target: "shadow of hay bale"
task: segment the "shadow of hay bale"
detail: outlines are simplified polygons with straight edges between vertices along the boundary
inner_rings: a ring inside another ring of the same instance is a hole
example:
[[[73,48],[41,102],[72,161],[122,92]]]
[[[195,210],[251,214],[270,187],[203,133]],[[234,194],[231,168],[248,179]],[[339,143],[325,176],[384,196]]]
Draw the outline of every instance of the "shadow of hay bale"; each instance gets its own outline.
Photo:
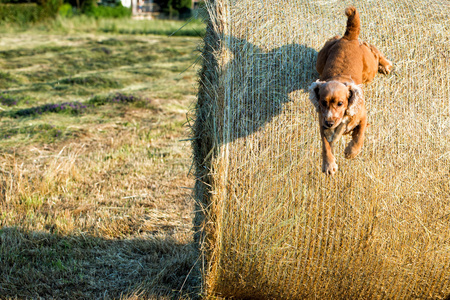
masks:
[[[293,100],[288,94],[298,90],[307,91],[309,85],[318,75],[315,69],[318,51],[305,45],[289,44],[267,51],[245,40],[230,36],[225,36],[220,32],[209,22],[207,27],[203,52],[204,63],[199,75],[200,79],[200,85],[196,110],[196,119],[193,129],[194,140],[192,144],[196,169],[196,178],[195,197],[198,201],[197,212],[194,222],[196,229],[195,241],[200,241],[201,230],[205,216],[204,212],[210,203],[210,188],[212,184],[210,174],[210,167],[216,156],[219,147],[234,140],[253,134],[282,112],[283,105]],[[224,114],[225,107],[232,113],[227,116],[229,120],[228,124],[223,124],[221,119],[214,116]],[[218,66],[222,63],[221,58],[225,51],[229,51],[233,58],[224,65]],[[228,84],[228,90],[224,90],[223,75],[232,76],[225,79],[234,84]],[[234,100],[226,104],[226,98]]]
[[[229,75],[228,80],[233,83],[228,86],[227,95],[232,100],[227,102],[229,123],[225,124],[227,133],[219,144],[229,143],[237,139],[253,134],[282,112],[283,105],[291,101],[290,93],[299,90],[307,91],[309,85],[318,75],[314,68],[317,58],[317,51],[305,45],[293,44],[284,45],[267,52],[259,47],[243,39],[239,39],[231,36],[224,36],[225,46],[232,53],[232,59],[224,68]]]
[[[180,243],[171,238],[133,239],[113,240],[83,235],[64,236],[37,231],[30,231],[12,227],[2,227],[0,231],[0,283],[2,299],[16,298],[75,299],[151,299],[168,297],[183,299],[195,299],[200,294],[199,267],[193,265],[198,255],[197,245]]]
[[[283,106],[293,101],[292,93],[298,91],[306,93],[310,84],[318,75],[315,69],[317,57],[317,50],[302,44],[286,44],[268,51],[246,40],[231,36],[224,36],[209,24],[207,30],[203,52],[204,64],[200,74],[200,84],[195,123],[193,129],[195,138],[193,142],[194,158],[196,165],[196,176],[195,199],[197,199],[196,215],[194,220],[195,234],[195,240],[201,247],[205,247],[205,233],[210,212],[209,207],[211,203],[211,188],[214,184],[210,173],[213,162],[217,160],[218,148],[239,139],[247,137],[257,132],[283,112]],[[241,295],[232,295],[236,297],[250,297],[259,293],[252,291]],[[224,64],[220,59],[224,56],[232,57]],[[252,277],[259,272],[255,268],[252,272]],[[221,123],[227,118],[227,124]],[[218,116],[226,114],[223,119]],[[207,255],[208,250],[203,249]]]

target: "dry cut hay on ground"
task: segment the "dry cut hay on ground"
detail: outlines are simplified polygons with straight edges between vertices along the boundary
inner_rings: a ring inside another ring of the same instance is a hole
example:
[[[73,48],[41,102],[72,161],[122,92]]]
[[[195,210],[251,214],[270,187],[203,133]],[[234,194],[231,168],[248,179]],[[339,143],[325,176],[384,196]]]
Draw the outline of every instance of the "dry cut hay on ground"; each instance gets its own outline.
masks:
[[[245,298],[394,299],[441,299],[450,296],[450,23],[448,1],[295,1],[237,1],[217,0],[207,2],[210,16],[203,54],[205,61],[202,69],[193,144],[197,171],[196,197],[203,212],[198,214],[195,224],[203,229],[198,236],[205,252],[204,277],[206,293],[210,296]],[[362,24],[361,39],[377,46],[395,64],[395,71],[390,76],[379,76],[364,88],[370,123],[363,151],[356,159],[349,161],[343,158],[344,140],[338,147],[337,156],[339,171],[334,177],[326,177],[321,171],[319,131],[316,114],[308,99],[307,86],[319,77],[314,68],[317,53],[329,37],[344,33],[346,22],[344,10],[351,3],[360,11]]]

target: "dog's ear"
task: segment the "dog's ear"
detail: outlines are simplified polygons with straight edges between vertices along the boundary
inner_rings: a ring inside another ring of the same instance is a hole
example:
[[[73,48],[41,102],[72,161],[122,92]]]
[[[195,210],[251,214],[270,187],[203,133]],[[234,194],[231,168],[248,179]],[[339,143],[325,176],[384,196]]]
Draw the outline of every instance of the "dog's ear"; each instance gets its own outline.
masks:
[[[311,84],[308,89],[309,91],[309,98],[313,105],[315,106],[317,112],[319,109],[319,102],[320,98],[319,94],[319,90],[321,86],[321,85],[325,83],[324,81],[317,80],[317,81]]]
[[[364,96],[361,87],[353,83],[349,83],[351,84],[347,84],[349,91],[348,105],[346,113],[350,116],[354,116],[361,108],[364,104]]]

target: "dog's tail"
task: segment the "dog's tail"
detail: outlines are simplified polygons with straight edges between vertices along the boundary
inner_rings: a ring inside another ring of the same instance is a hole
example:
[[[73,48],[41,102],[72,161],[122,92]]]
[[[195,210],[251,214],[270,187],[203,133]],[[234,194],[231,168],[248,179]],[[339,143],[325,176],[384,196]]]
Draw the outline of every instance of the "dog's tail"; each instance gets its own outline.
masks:
[[[350,6],[345,10],[345,14],[346,14],[348,18],[347,23],[347,27],[344,35],[343,38],[349,40],[357,40],[360,32],[360,19],[359,14],[354,6]]]

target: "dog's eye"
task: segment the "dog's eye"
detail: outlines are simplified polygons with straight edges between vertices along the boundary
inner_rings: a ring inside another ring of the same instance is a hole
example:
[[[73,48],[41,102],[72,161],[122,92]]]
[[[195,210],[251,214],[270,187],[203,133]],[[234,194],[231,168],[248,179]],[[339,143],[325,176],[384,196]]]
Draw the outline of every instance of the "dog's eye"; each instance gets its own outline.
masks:
[[[327,106],[327,102],[325,101],[323,101],[321,102],[322,106],[326,107]]]
[[[336,105],[341,106],[343,105],[343,102],[337,102],[339,103]]]

